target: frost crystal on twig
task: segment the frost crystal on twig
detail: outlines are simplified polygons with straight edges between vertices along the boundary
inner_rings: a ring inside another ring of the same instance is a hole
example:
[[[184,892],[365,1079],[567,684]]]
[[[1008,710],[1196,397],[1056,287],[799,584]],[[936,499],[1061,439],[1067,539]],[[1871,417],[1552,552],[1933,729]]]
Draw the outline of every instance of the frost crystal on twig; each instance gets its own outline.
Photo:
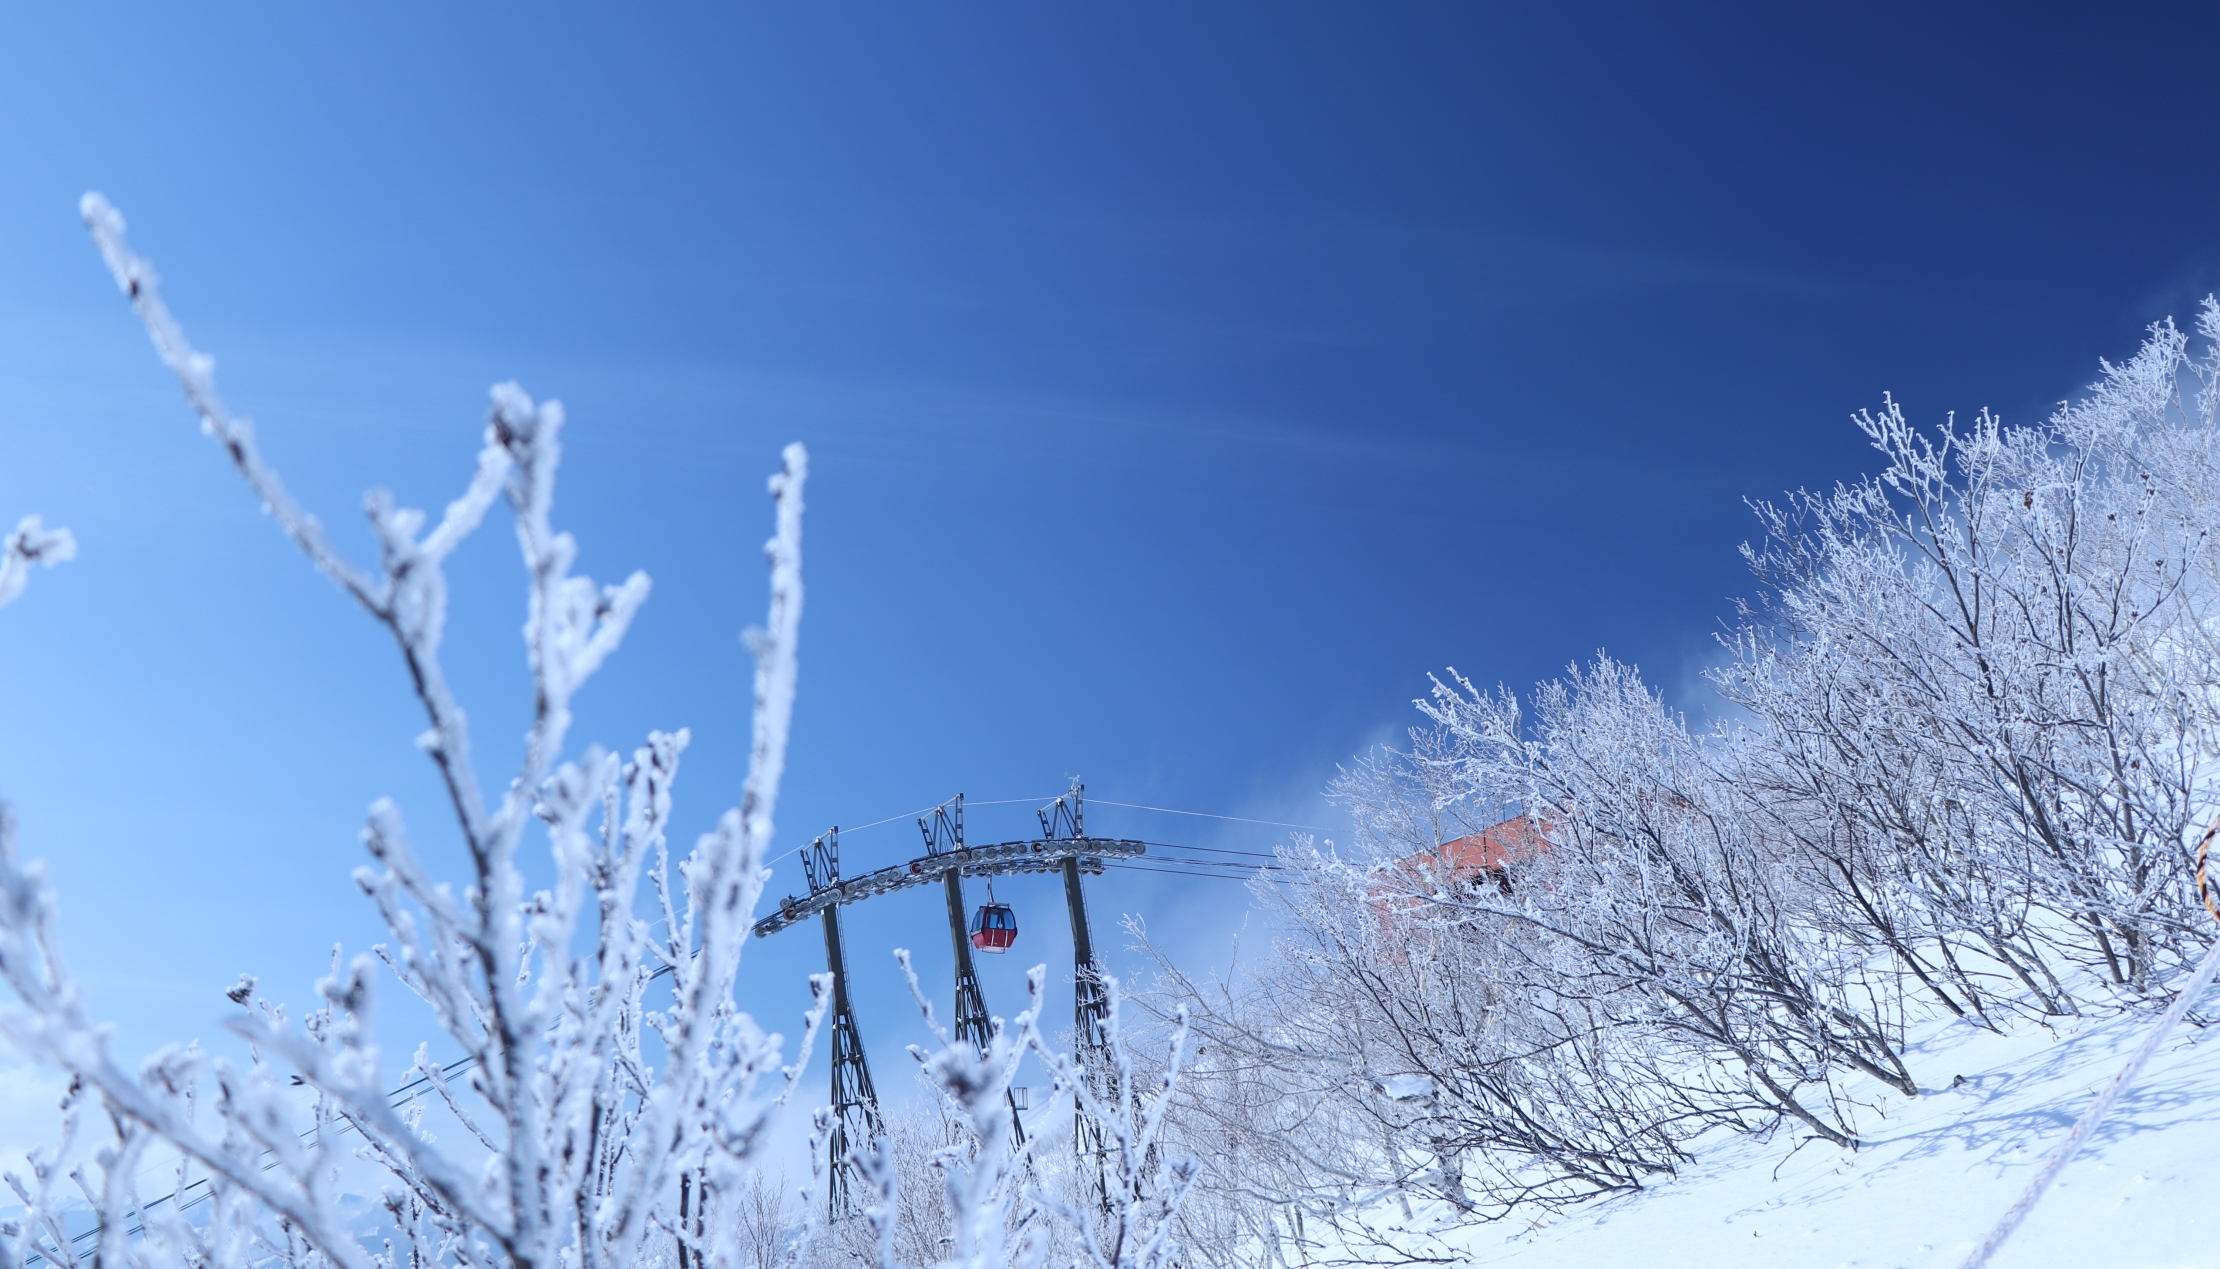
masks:
[[[15,529],[0,541],[0,608],[20,597],[27,585],[31,566],[37,564],[50,567],[75,557],[77,546],[73,534],[66,528],[46,529],[39,515],[27,515],[21,519]]]
[[[60,954],[54,892],[15,854],[13,813],[0,807],[0,969],[17,1001],[0,1009],[0,1032],[73,1075],[71,1133],[89,1101],[106,1113],[117,1143],[72,1176],[99,1216],[99,1247],[118,1264],[399,1266],[645,1266],[676,1248],[712,1264],[772,1112],[792,1095],[824,1005],[809,1013],[798,1062],[780,1066],[781,1044],[732,1003],[744,935],[761,887],[795,692],[805,451],[792,445],[772,483],[769,622],[746,639],[756,664],[752,762],[741,802],[674,867],[665,834],[685,731],[653,733],[628,761],[597,749],[565,758],[574,697],[618,646],[650,588],[644,573],[607,588],[571,572],[577,544],[552,522],[564,412],[508,383],[496,387],[475,473],[436,522],[375,490],[365,501],[378,559],[367,569],[344,556],[261,456],[253,427],[218,396],[212,359],[194,348],[163,302],[153,269],[129,248],[121,215],[94,193],[82,208],[101,253],[208,432],[286,534],[394,637],[428,726],[419,742],[438,769],[471,869],[461,894],[422,864],[394,802],[372,805],[362,837],[372,859],[355,877],[390,929],[389,941],[351,959],[335,954],[312,1009],[298,1017],[263,997],[250,977],[226,992],[254,1056],[244,1067],[189,1047],[164,1050],[134,1075],[118,1068]],[[511,508],[523,569],[533,717],[520,766],[489,799],[475,772],[469,727],[440,662],[451,554],[502,500]],[[399,1074],[385,1068],[373,1021],[381,966],[432,1007],[454,1059],[438,1063],[425,1043]],[[33,1215],[12,1229],[16,1257],[73,1258],[44,1155],[28,1181],[10,1178]],[[74,543],[30,518],[7,540],[0,603],[15,597],[28,564],[67,558]],[[382,1237],[370,1242],[337,1188],[341,1164],[367,1160],[384,1178]],[[395,1105],[393,1083],[434,1096],[477,1148],[478,1160],[435,1142],[414,1099]],[[139,1164],[155,1143],[181,1158],[175,1194],[151,1205],[137,1193]],[[533,824],[543,827],[553,872],[547,889],[529,890],[518,855]],[[646,875],[666,918],[654,925],[635,914]],[[206,1217],[182,1215],[187,1189],[213,1199]],[[649,983],[670,976],[670,1003],[652,1008]]]

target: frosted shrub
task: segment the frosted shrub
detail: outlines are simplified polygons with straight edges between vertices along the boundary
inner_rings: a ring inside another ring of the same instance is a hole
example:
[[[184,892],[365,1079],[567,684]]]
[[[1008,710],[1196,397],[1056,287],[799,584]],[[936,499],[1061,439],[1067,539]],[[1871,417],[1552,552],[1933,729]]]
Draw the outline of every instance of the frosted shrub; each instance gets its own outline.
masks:
[[[373,805],[362,837],[373,862],[355,875],[390,927],[390,942],[333,966],[314,1009],[294,1018],[243,979],[230,993],[254,1057],[242,1066],[183,1045],[159,1052],[135,1075],[118,1067],[59,951],[54,893],[0,836],[0,970],[17,999],[0,1016],[11,1041],[73,1076],[68,1130],[83,1133],[88,1110],[105,1119],[115,1141],[70,1176],[100,1218],[98,1255],[107,1263],[500,1264],[519,1266],[723,1263],[770,1110],[790,1094],[799,1067],[779,1068],[780,1043],[733,1006],[732,986],[764,871],[794,694],[804,452],[794,445],[770,488],[777,509],[767,627],[748,636],[756,664],[753,753],[742,801],[674,867],[664,833],[685,732],[655,733],[628,761],[596,749],[565,758],[572,698],[615,649],[649,589],[644,574],[607,588],[570,572],[577,546],[551,520],[564,414],[508,383],[497,388],[475,474],[436,522],[376,491],[365,502],[380,558],[367,570],[340,553],[259,454],[252,425],[230,413],[216,392],[211,359],[193,349],[162,303],[152,270],[127,247],[121,217],[95,194],[83,209],[104,257],[202,421],[282,529],[395,639],[429,726],[419,741],[441,775],[471,869],[461,894],[424,868],[394,803]],[[449,690],[439,655],[447,602],[444,562],[499,501],[509,505],[523,562],[534,711],[521,765],[489,803],[475,769],[466,716]],[[425,1044],[399,1067],[387,1063],[373,1031],[376,979],[386,969],[428,1003],[463,1062],[435,1067]],[[32,1212],[7,1231],[10,1256],[66,1257],[53,1154],[34,1159],[32,1179],[9,1178]],[[422,1079],[483,1150],[483,1167],[467,1167],[391,1105],[389,1089],[404,1079]],[[374,1162],[388,1179],[378,1247],[343,1212],[334,1189],[342,1151]],[[202,1179],[213,1202],[195,1219],[141,1204],[136,1175],[156,1148],[178,1156],[177,1180]],[[18,589],[26,562],[66,556],[69,540],[28,522],[11,539],[1,580]],[[517,855],[537,822],[555,878],[546,890],[527,891]],[[647,986],[660,969],[672,978],[668,1004],[651,1009]],[[663,920],[652,925],[634,914],[644,877]]]
[[[1553,964],[1554,950],[1529,931],[1433,901],[1469,887],[1446,869],[1415,868],[1382,841],[1354,858],[1306,844],[1285,852],[1285,880],[1262,895],[1280,920],[1272,951],[1237,993],[1199,990],[1165,960],[1206,1044],[1179,1092],[1176,1115],[1182,1148],[1203,1161],[1203,1184],[1217,1193],[1267,1194],[1317,1228],[1383,1194],[1437,1197],[1471,1220],[1499,1217],[1522,1205],[1552,1206],[1634,1187],[1680,1162],[1679,1141],[1693,1132],[1684,1106],[1636,1035]]]
[[[2208,298],[2197,323],[2207,347],[2193,357],[2185,333],[2163,322],[2140,351],[2038,427],[2006,428],[1991,414],[1930,439],[1910,426],[1895,403],[1857,420],[1886,464],[1874,479],[1758,509],[1768,538],[1747,553],[1766,589],[1715,679],[1728,699],[1748,710],[1770,756],[1764,772],[1787,822],[1799,822],[1847,919],[1863,922],[1952,1009],[1982,1013],[1992,1002],[2062,1014],[2078,1009],[2065,970],[2090,968],[2130,996],[2143,996],[2183,963],[2202,918],[2190,897],[2185,839],[2211,814],[2208,765],[2220,719],[2220,647],[2213,642],[2220,591],[2220,461],[2214,415],[2220,404],[2220,309]]]
[[[1357,1245],[1365,1206],[1433,1198],[1469,1220],[1635,1186],[1679,1164],[1681,1144],[1708,1126],[1771,1129],[1854,1148],[1867,1079],[1907,1097],[1921,1088],[1902,1051],[1906,1019],[1928,1007],[1998,1030],[2018,1017],[2157,1003],[2210,930],[2190,879],[2194,841],[2216,812],[2211,758],[2220,745],[2220,303],[2207,299],[2198,319],[2199,349],[2170,322],[2155,325],[2141,350],[2037,426],[2008,428],[1992,415],[1928,435],[1891,402],[1854,420],[1882,458],[1871,479],[1756,507],[1764,538],[1744,551],[1760,585],[1709,678],[1732,708],[1693,727],[1630,667],[1604,656],[1522,697],[1452,676],[1436,685],[1408,747],[1360,759],[1331,788],[1356,821],[1350,850],[1297,846],[1256,887],[1281,919],[1271,951],[1239,979],[1205,989],[1166,963],[1166,996],[1192,1008],[1207,1046],[1176,1103],[1172,1133],[1205,1160],[1195,1218],[1249,1239],[1270,1258]],[[1515,815],[1541,845],[1490,870],[1443,858],[1443,844]]]
[[[1873,982],[1863,972],[1864,948],[1828,936],[1807,919],[1803,874],[1727,772],[1732,739],[1694,735],[1624,664],[1603,659],[1536,690],[1530,724],[1509,697],[1439,684],[1426,712],[1456,741],[1452,769],[1496,800],[1533,807],[1549,848],[1522,864],[1515,895],[1453,897],[1448,906],[1536,931],[1554,948],[1552,976],[1531,981],[1552,1000],[1584,1000],[1616,1026],[1637,1028],[1686,1077],[1676,1082],[1705,1117],[1736,1123],[1748,1115],[1786,1115],[1839,1146],[1851,1144],[1855,1131],[1840,1108],[1828,1105],[1831,1070],[1857,1069],[1910,1096],[1917,1090],[1896,1049],[1890,981]]]
[[[1068,1265],[1088,1269],[1172,1269],[1187,1259],[1181,1214],[1196,1168],[1157,1149],[1185,1049],[1185,1027],[1175,1026],[1161,1061],[1141,1063],[1123,1028],[1120,987],[1114,978],[1104,978],[1109,1008],[1102,1035],[1111,1070],[1089,1073],[1049,1043],[1039,1028],[1046,968],[1036,965],[1028,974],[1028,1007],[1007,1025],[997,1018],[985,1052],[953,1040],[940,1025],[904,950],[895,953],[927,1029],[939,1044],[909,1049],[932,1096],[932,1110],[897,1126],[875,1149],[855,1151],[871,1197],[866,1213],[878,1262],[884,1266]],[[1053,1076],[1049,1103],[1034,1123],[1055,1125],[1066,1110],[1090,1121],[1104,1147],[1099,1159],[1072,1158],[1067,1137],[1052,1130],[1013,1146],[1009,1091],[1020,1062],[1028,1052],[1041,1061]],[[862,1257],[851,1233],[851,1256]]]
[[[418,741],[439,774],[469,865],[459,890],[421,862],[397,804],[373,804],[361,837],[371,859],[354,877],[389,929],[388,941],[331,967],[306,1013],[266,999],[249,976],[231,987],[231,1029],[251,1043],[244,1064],[175,1045],[124,1071],[68,969],[56,936],[57,899],[41,867],[17,856],[13,811],[0,803],[0,975],[15,999],[0,1007],[0,1034],[72,1076],[61,1144],[32,1154],[29,1176],[5,1175],[25,1209],[0,1225],[0,1264],[78,1260],[143,1269],[283,1264],[311,1269],[772,1269],[807,1261],[939,1264],[982,1269],[1058,1256],[1103,1269],[1161,1269],[1180,1255],[1169,1233],[1184,1175],[1143,1192],[1135,1150],[1156,1168],[1155,1113],[1089,1099],[1089,1083],[1035,1029],[1043,971],[1034,971],[1032,1008],[981,1053],[947,1039],[918,1059],[960,1133],[930,1163],[945,1191],[918,1211],[946,1220],[897,1244],[893,1216],[902,1187],[888,1142],[858,1143],[851,1159],[825,1159],[827,1112],[819,1111],[812,1186],[790,1196],[758,1161],[773,1114],[793,1096],[830,991],[822,975],[795,1062],[733,1000],[740,959],[762,888],[796,687],[804,449],[793,444],[772,479],[768,620],[745,636],[755,664],[752,752],[740,803],[675,861],[666,834],[686,731],[654,732],[629,756],[567,747],[573,698],[614,651],[650,589],[643,573],[606,587],[572,573],[577,546],[552,520],[564,412],[510,384],[496,386],[475,473],[437,520],[374,490],[365,503],[379,559],[367,569],[340,552],[260,455],[253,427],[221,402],[210,358],[194,349],[163,303],[152,269],[126,245],[123,218],[95,193],[81,209],[106,262],[210,435],[284,532],[394,639],[428,726]],[[521,549],[533,717],[520,765],[490,800],[475,768],[468,724],[441,665],[449,556],[504,502]],[[1034,1157],[1010,1155],[1007,1089],[1020,1056],[1035,1052],[1122,1151],[1114,1184],[1082,1210],[1044,1195]],[[374,1031],[378,983],[387,972],[427,1004],[459,1059],[436,1064],[429,1042],[390,1063]],[[879,1200],[871,1236],[826,1227],[812,1199],[828,1168],[857,1167]],[[0,606],[20,595],[30,565],[69,559],[75,542],[29,517],[4,541]],[[378,1176],[378,1210],[343,1202],[342,1168]],[[546,849],[550,884],[529,890],[518,857],[535,840]],[[422,1122],[428,1101],[459,1125],[464,1141],[437,1144]],[[148,1202],[140,1179],[159,1163],[170,1195]],[[1122,1068],[1128,1053],[1113,1027],[1109,1047]]]

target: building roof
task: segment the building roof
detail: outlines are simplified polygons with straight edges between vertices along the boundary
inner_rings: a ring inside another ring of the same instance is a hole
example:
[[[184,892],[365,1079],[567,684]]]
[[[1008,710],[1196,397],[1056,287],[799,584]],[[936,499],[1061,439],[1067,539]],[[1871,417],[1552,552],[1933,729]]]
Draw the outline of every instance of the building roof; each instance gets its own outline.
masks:
[[[1548,843],[1539,826],[1531,817],[1521,815],[1498,823],[1480,831],[1444,843],[1435,850],[1411,858],[1424,860],[1430,855],[1457,872],[1501,870],[1506,864],[1521,863],[1548,849]]]

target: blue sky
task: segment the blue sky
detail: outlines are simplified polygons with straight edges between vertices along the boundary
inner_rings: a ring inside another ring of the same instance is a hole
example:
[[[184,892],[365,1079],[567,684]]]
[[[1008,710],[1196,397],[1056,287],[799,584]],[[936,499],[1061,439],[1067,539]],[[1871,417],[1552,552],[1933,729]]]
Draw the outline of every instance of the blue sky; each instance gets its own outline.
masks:
[[[1521,686],[1606,647],[1695,708],[1711,633],[1742,592],[1743,498],[1854,476],[1866,462],[1846,415],[1893,391],[1921,419],[1988,406],[2029,421],[2216,284],[2213,18],[2196,7],[2070,11],[1611,6],[209,6],[16,7],[0,17],[0,511],[75,529],[83,552],[0,617],[0,782],[62,886],[73,958],[128,1051],[213,1030],[221,988],[243,969],[300,999],[334,938],[359,949],[377,932],[348,881],[363,807],[390,792],[435,841],[438,809],[395,655],[263,520],[186,413],[83,238],[75,198],[104,189],[295,488],[345,534],[366,486],[437,506],[466,477],[490,383],[513,377],[571,410],[561,514],[599,578],[645,568],[657,587],[625,650],[582,699],[579,735],[628,748],[652,726],[695,729],[679,792],[685,841],[738,795],[747,669],[733,636],[761,609],[762,478],[791,438],[813,449],[801,705],[781,826],[785,845],[946,798],[1046,798],[1078,774],[1100,798],[1332,826],[1318,791],[1341,759],[1404,728],[1431,669]],[[452,659],[493,769],[524,725],[514,550],[502,529],[462,555]],[[946,983],[935,898],[884,899],[851,922],[864,1027],[888,1085],[910,1027],[884,951],[905,943]],[[1128,874],[1096,886],[1098,926],[1133,911],[1197,963],[1224,956],[1247,899],[1231,884]],[[1012,883],[1027,933],[987,984],[992,1005],[1013,1010],[1022,966],[1067,955],[1047,885]],[[1268,850],[1277,829],[1097,807],[1097,831]],[[789,1023],[817,942],[796,934],[755,949],[764,1012]],[[915,836],[899,822],[849,837],[851,868],[907,856]],[[1029,810],[981,808],[974,836],[1022,832]]]

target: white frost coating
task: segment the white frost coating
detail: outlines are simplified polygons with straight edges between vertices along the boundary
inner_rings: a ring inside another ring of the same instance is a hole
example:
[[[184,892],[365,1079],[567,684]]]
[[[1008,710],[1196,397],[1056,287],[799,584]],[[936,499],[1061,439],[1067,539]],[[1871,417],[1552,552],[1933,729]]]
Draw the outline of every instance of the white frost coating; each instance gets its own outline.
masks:
[[[49,567],[75,557],[77,545],[73,536],[67,528],[46,530],[39,515],[27,515],[19,522],[15,530],[0,541],[0,607],[6,606],[22,594],[28,582],[30,568],[34,563]]]
[[[133,253],[125,240],[125,219],[99,192],[88,192],[80,199],[80,211],[113,276],[142,319],[161,359],[177,376],[206,433],[223,445],[265,508],[318,565],[368,605],[377,590],[376,581],[344,559],[327,541],[320,521],[300,507],[259,454],[251,422],[232,416],[215,389],[213,359],[193,348],[159,296],[157,275],[150,264]]]
[[[256,1057],[244,1070],[188,1047],[164,1051],[135,1076],[118,1068],[60,954],[55,897],[39,867],[17,861],[12,812],[0,806],[0,973],[17,999],[0,1008],[0,1032],[77,1080],[65,1124],[74,1140],[95,1105],[115,1124],[116,1146],[68,1175],[100,1215],[100,1252],[117,1265],[519,1266],[723,1265],[731,1261],[726,1227],[771,1113],[792,1094],[824,1007],[821,979],[796,1065],[780,1067],[781,1043],[733,1005],[733,981],[759,892],[795,692],[804,450],[792,445],[770,489],[776,505],[768,625],[748,638],[756,663],[754,751],[742,803],[673,870],[664,835],[684,732],[654,733],[628,762],[598,749],[564,760],[573,697],[616,648],[649,588],[643,573],[610,588],[570,574],[577,545],[552,522],[563,410],[498,385],[475,474],[437,523],[375,491],[364,502],[380,554],[374,571],[345,560],[257,452],[252,428],[217,396],[212,360],[194,349],[160,298],[153,270],[128,248],[121,215],[95,194],[82,207],[99,249],[210,433],[288,535],[395,637],[429,726],[420,743],[438,767],[471,867],[461,894],[423,866],[390,799],[371,806],[363,839],[375,863],[355,875],[391,931],[373,955],[335,956],[313,1011],[297,1017],[260,996],[248,977],[229,993]],[[444,563],[500,498],[512,508],[526,581],[525,644],[533,682],[532,722],[520,766],[490,806],[473,768],[467,722],[438,658],[448,602]],[[423,1043],[404,1072],[450,1113],[482,1151],[482,1167],[432,1143],[414,1110],[395,1106],[373,1026],[376,977],[381,963],[428,1003],[462,1061],[438,1065]],[[13,1258],[70,1259],[55,1154],[40,1154],[29,1179],[7,1178],[31,1214],[0,1229]],[[158,1144],[182,1155],[175,1183],[215,1199],[190,1220],[137,1194],[139,1160]],[[351,1154],[387,1176],[381,1237],[373,1243],[342,1203],[336,1167]],[[17,591],[27,564],[66,558],[72,542],[28,519],[9,540],[4,579]],[[553,868],[550,888],[529,893],[515,855],[532,823],[544,825]],[[665,916],[659,928],[635,916],[643,872]],[[648,985],[662,970],[674,978],[670,1008],[649,1008]],[[294,1086],[313,1099],[305,1126]]]
[[[938,1042],[938,1049],[909,1047],[926,1080],[942,1095],[969,1136],[962,1156],[951,1153],[940,1163],[944,1178],[949,1241],[944,1269],[997,1269],[1005,1265],[1034,1266],[1045,1250],[1036,1233],[1014,1248],[1008,1245],[1020,1183],[1029,1165],[1033,1142],[1020,1151],[1012,1151],[1008,1091],[1024,1051],[1021,1040],[996,1022],[984,1053],[951,1037],[937,1022],[905,948],[894,953],[925,1023]],[[884,1247],[891,1245],[896,1195],[894,1175],[881,1153],[859,1158],[879,1200],[868,1212]],[[1017,1019],[1020,1033],[1029,1028],[1039,1009],[1039,970],[1034,971],[1032,1007]]]
[[[1139,1070],[1123,1026],[1123,987],[1113,975],[1100,975],[1108,1007],[1101,1029],[1109,1071],[1085,1072],[1069,1056],[1051,1048],[1037,1026],[1044,969],[1036,965],[1028,980],[1034,1007],[1017,1020],[1026,1046],[1054,1073],[1056,1093],[1074,1099],[1078,1113],[1097,1127],[1106,1150],[1095,1179],[1097,1207],[1036,1193],[1035,1200],[1064,1223],[1084,1254],[1074,1260],[1093,1269],[1165,1269],[1186,1263],[1188,1251],[1182,1210],[1200,1172],[1192,1159],[1171,1160],[1164,1149],[1164,1130],[1188,1050],[1189,1028],[1185,1006],[1175,1007],[1163,1062],[1153,1071]],[[1222,1256],[1234,1248],[1223,1245],[1210,1250]]]
[[[1403,1255],[1374,1236],[1424,1204],[1455,1222],[1540,1218],[1590,1199],[1657,1186],[1685,1168],[1706,1133],[1752,1134],[1857,1159],[1955,1074],[1917,1065],[1909,1029],[1929,1015],[1990,1034],[2131,1008],[2158,1011],[2213,937],[2192,872],[2220,792],[2220,303],[2204,300],[2193,336],[2167,320],[2079,396],[2027,427],[1991,415],[1922,430],[1894,399],[1852,420],[1882,459],[1874,477],[1755,505],[1762,537],[1743,551],[1759,583],[1708,677],[1730,708],[1705,724],[1684,717],[1633,667],[1603,654],[1522,696],[1451,672],[1436,683],[1407,746],[1358,759],[1330,790],[1356,820],[1349,849],[1292,848],[1255,889],[1279,918],[1271,951],[1231,984],[1195,984],[1166,962],[1169,998],[1187,1004],[1203,1042],[1173,1109],[1171,1137],[1203,1164],[1190,1222],[1218,1230],[1205,1249],[1246,1242],[1270,1258]],[[2073,1156],[2077,1139],[2059,1132],[2051,1170]]]
[[[82,210],[105,259],[205,426],[279,526],[395,639],[428,724],[418,742],[437,767],[470,867],[460,891],[426,867],[393,800],[372,804],[361,836],[373,862],[354,875],[388,927],[388,940],[351,959],[337,951],[305,1015],[263,998],[249,975],[226,992],[254,1056],[244,1067],[184,1046],[163,1050],[134,1075],[118,1067],[61,955],[55,897],[40,866],[18,861],[13,813],[0,803],[0,973],[15,999],[0,1005],[0,1034],[73,1076],[61,1147],[33,1153],[30,1177],[4,1176],[26,1211],[0,1223],[0,1265],[77,1260],[90,1238],[102,1263],[137,1269],[403,1269],[766,1269],[839,1258],[867,1222],[792,1221],[755,1160],[772,1114],[793,1095],[831,992],[819,974],[796,1063],[733,1002],[741,957],[763,883],[796,691],[806,450],[792,444],[768,487],[776,508],[766,624],[743,635],[754,664],[751,762],[739,803],[674,866],[666,835],[685,730],[652,733],[628,760],[594,747],[565,759],[574,696],[617,648],[649,589],[642,573],[610,588],[571,574],[578,547],[552,520],[564,412],[509,383],[496,386],[475,473],[437,522],[375,490],[364,501],[379,556],[373,569],[346,560],[258,454],[252,428],[219,399],[211,359],[194,349],[160,298],[153,269],[128,248],[121,215],[91,193]],[[1116,1067],[1097,1094],[1037,1030],[1042,974],[1034,971],[1032,1008],[982,1054],[947,1039],[920,1058],[969,1146],[932,1150],[946,1229],[908,1229],[904,1244],[966,1269],[1039,1262],[1158,1269],[1178,1260],[1173,1223],[1193,1170],[1160,1164],[1156,1144],[1178,1073],[1182,1028],[1168,1064],[1141,1078],[1118,1029],[1116,984],[1104,1044]],[[532,721],[519,767],[490,802],[474,769],[468,726],[439,660],[449,597],[443,565],[500,500],[511,508],[523,567]],[[1076,1203],[1035,1186],[1074,1175],[1051,1158],[1008,1151],[1010,1078],[1030,1048],[1113,1147],[1102,1201]],[[373,1020],[381,966],[427,1003],[443,1032],[444,1064],[424,1041],[397,1075],[385,1067]],[[888,1214],[902,1185],[889,1142],[859,1143],[853,1159],[824,1159],[828,1115],[821,1110],[806,1211],[830,1167],[855,1167],[881,1200],[877,1243],[862,1259],[895,1265]],[[29,564],[66,558],[74,543],[30,518],[8,540],[0,599],[13,597]],[[349,1207],[338,1169],[353,1160],[378,1169],[380,1213]],[[517,854],[535,822],[546,833],[549,887],[528,892]],[[155,1152],[177,1158],[161,1200],[140,1195],[141,1165]],[[65,1219],[66,1178],[99,1218],[91,1233]],[[443,1146],[423,1126],[431,1105],[460,1127]],[[671,977],[668,1007],[650,1008],[650,982]]]

